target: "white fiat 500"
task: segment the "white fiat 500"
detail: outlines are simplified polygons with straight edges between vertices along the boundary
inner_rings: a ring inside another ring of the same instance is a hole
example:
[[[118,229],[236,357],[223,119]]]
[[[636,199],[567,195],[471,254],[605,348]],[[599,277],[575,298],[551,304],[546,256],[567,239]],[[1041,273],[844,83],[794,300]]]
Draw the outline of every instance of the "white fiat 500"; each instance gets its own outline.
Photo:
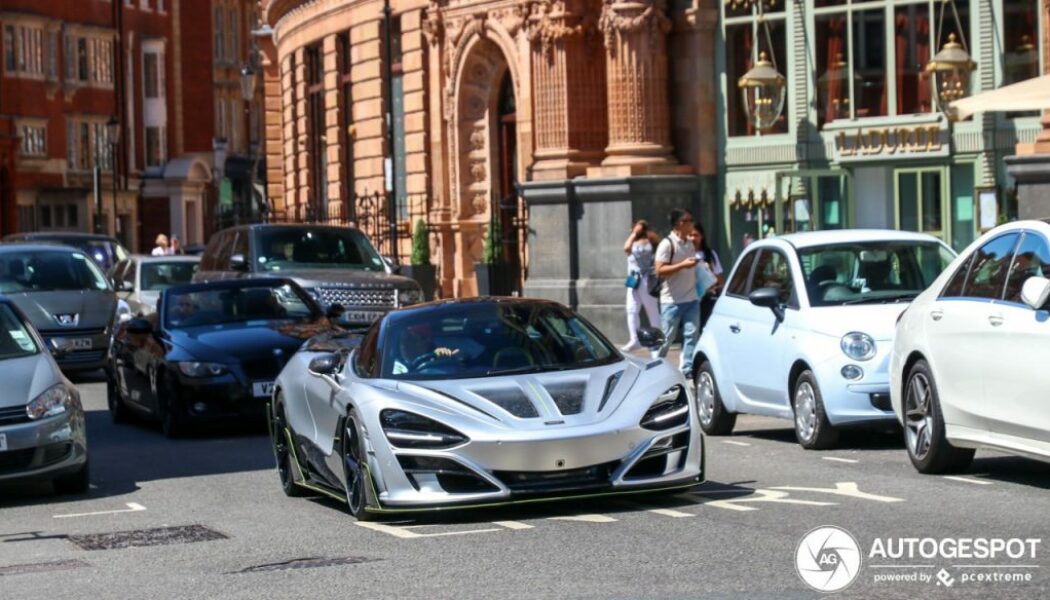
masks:
[[[745,413],[792,419],[799,444],[808,449],[823,449],[836,444],[839,426],[885,423],[894,419],[889,396],[888,365],[896,320],[907,304],[930,285],[955,256],[949,247],[929,235],[886,230],[845,230],[791,234],[752,243],[740,257],[700,339],[695,360],[694,380],[702,429],[710,435],[729,434],[739,413]]]
[[[966,469],[977,447],[995,448],[1038,459],[1050,460],[1050,315],[1050,225],[1042,221],[1020,221],[995,228],[968,247],[937,281],[913,302],[899,321],[890,367],[892,406],[903,426],[908,455],[916,469],[924,474]]]

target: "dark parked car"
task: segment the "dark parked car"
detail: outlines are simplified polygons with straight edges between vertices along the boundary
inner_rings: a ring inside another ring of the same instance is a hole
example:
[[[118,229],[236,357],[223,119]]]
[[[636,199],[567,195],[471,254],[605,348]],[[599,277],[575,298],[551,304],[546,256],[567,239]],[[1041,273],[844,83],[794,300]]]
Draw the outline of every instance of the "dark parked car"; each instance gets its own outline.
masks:
[[[132,319],[120,327],[114,339],[112,374],[108,389],[109,410],[115,423],[125,421],[130,410],[158,419],[166,436],[177,436],[193,421],[241,417],[263,417],[278,373],[306,339],[333,328],[319,305],[292,280],[276,278],[257,278],[184,285],[162,291],[156,312],[145,317]]]
[[[4,237],[4,241],[35,242],[48,242],[71,246],[84,252],[97,262],[104,270],[108,270],[116,263],[129,257],[130,253],[115,239],[106,235],[72,232],[35,232],[11,234]]]
[[[210,281],[243,277],[286,277],[294,280],[323,306],[341,305],[345,310],[344,321],[351,324],[370,324],[390,310],[419,303],[423,300],[421,288],[413,279],[388,273],[386,263],[365,236],[355,228],[301,224],[257,224],[230,228],[213,234],[202,257],[200,268],[193,281]]]
[[[82,251],[62,245],[26,243],[0,243],[0,292],[17,305],[47,342],[63,370],[92,370],[107,366],[106,358],[113,328],[119,320],[118,305],[126,313],[127,305],[119,302],[111,285],[99,266]]]

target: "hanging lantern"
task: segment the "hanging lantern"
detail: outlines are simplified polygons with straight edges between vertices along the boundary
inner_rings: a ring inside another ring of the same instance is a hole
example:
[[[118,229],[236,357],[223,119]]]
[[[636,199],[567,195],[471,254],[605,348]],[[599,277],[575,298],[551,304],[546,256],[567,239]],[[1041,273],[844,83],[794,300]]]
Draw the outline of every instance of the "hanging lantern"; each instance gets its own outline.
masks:
[[[774,125],[781,115],[785,101],[786,85],[785,77],[777,71],[765,52],[761,52],[755,65],[738,80],[738,86],[741,90],[744,107],[750,121],[757,129],[762,130],[768,129]]]
[[[831,120],[850,118],[850,96],[849,92],[850,78],[848,65],[842,53],[837,53],[834,61],[829,64],[827,70],[818,80],[818,88],[820,104],[819,108],[822,119]],[[853,72],[852,79],[856,104],[862,107],[863,78]]]
[[[1021,36],[1019,43],[1013,52],[1008,52],[1005,56],[1004,70],[1006,75],[1004,83],[1014,83],[1033,78],[1038,76],[1038,67],[1039,63],[1038,50],[1031,37],[1027,34]]]
[[[964,47],[957,39],[955,34],[951,33],[943,47],[926,66],[926,72],[931,74],[931,81],[935,97],[941,112],[951,120],[955,120],[954,112],[951,108],[951,103],[965,97],[969,94],[970,76],[977,66]]]

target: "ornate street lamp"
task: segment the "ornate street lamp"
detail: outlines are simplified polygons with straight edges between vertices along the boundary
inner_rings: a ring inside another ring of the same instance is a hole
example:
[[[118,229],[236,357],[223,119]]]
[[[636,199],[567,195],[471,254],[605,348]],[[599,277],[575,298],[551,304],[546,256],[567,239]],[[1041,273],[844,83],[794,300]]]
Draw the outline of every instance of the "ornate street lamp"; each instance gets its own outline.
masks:
[[[969,95],[970,74],[978,67],[967,52],[963,27],[953,0],[944,0],[940,20],[943,25],[944,14],[947,10],[946,5],[950,3],[961,39],[957,39],[955,33],[950,33],[947,40],[939,52],[927,63],[925,70],[930,76],[933,92],[941,112],[950,120],[955,121],[954,111],[950,107],[952,102]]]
[[[758,60],[753,67],[738,80],[738,86],[741,90],[745,110],[751,123],[759,130],[764,130],[773,126],[781,115],[785,101],[786,85],[785,77],[776,70],[775,63],[770,60],[765,52],[760,52]]]
[[[254,99],[257,82],[256,73],[250,64],[246,64],[240,69],[242,99],[246,102],[250,102]]]

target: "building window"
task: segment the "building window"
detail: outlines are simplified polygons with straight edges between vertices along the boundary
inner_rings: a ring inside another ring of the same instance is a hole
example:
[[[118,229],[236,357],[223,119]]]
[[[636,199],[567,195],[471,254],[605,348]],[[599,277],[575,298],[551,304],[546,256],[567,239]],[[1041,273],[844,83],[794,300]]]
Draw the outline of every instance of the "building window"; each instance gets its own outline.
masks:
[[[161,97],[159,90],[159,81],[158,54],[153,52],[143,54],[143,76],[144,96],[147,98],[157,98]]]
[[[29,25],[5,25],[4,30],[4,64],[6,72],[12,75],[35,77],[42,77],[45,73],[45,33],[42,27]]]
[[[145,127],[145,164],[147,168],[154,168],[161,167],[165,160],[165,143],[164,136],[165,132],[163,127]]]
[[[237,64],[239,59],[240,52],[239,43],[239,16],[236,8],[231,8],[228,13],[227,25],[228,27],[226,59],[228,63]]]
[[[728,91],[726,101],[727,130],[730,136],[749,136],[758,133],[745,111],[737,82],[758,60],[760,53],[765,53],[777,61],[777,69],[782,73],[787,73],[787,54],[784,0],[775,0],[767,4],[764,13],[765,24],[760,23],[757,6],[730,5],[723,3],[726,47],[726,87]],[[784,108],[776,123],[767,130],[761,130],[762,134],[786,133],[788,129],[789,93],[785,97]],[[769,25],[772,50],[767,39],[765,25]]]
[[[1004,16],[1003,22],[1004,26],[1003,43],[1004,47],[1004,86],[1039,76],[1039,29],[1038,8],[1035,2],[1028,0],[1003,0]]]
[[[50,81],[55,81],[59,78],[58,67],[58,40],[59,32],[55,31],[49,31],[47,35],[47,79]]]
[[[310,171],[313,203],[309,206],[310,216],[315,219],[327,219],[328,198],[327,187],[327,145],[325,133],[325,123],[323,77],[323,60],[319,43],[306,48],[305,52],[307,129],[307,159]]]
[[[87,119],[70,118],[67,122],[67,162],[69,170],[78,171],[88,171],[97,166],[104,171],[108,172],[113,170],[113,146],[114,140],[110,140],[109,131],[106,125],[108,118],[102,117],[91,117]]]
[[[350,219],[354,219],[356,214],[354,200],[355,193],[354,170],[354,138],[350,131],[353,124],[352,107],[351,50],[349,36],[345,31],[337,37],[338,66],[340,74],[339,83],[339,142],[341,150],[341,190],[345,216]]]
[[[112,39],[101,35],[93,36],[67,35],[65,39],[65,68],[67,81],[84,84],[102,85],[107,87],[112,86],[114,79],[113,63],[114,59],[114,48]]]
[[[46,156],[46,125],[23,125],[20,130],[21,140],[20,152],[23,156],[34,157],[42,157]]]
[[[885,35],[885,9],[878,9],[832,12],[815,16],[816,32],[816,44],[818,121],[820,125],[839,119],[858,118],[887,115],[888,110]]]
[[[225,53],[226,39],[225,32],[225,10],[220,6],[214,7],[214,30],[213,49],[214,59],[216,63],[222,64],[226,62]]]

